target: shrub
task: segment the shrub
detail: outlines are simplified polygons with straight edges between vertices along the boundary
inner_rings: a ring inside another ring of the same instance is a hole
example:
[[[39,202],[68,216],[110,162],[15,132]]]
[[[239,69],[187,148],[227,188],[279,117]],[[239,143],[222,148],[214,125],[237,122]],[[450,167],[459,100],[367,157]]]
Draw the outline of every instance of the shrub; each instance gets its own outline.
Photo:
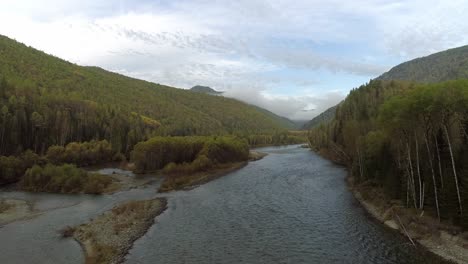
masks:
[[[45,163],[45,160],[35,153],[29,150],[21,154],[17,157],[11,156],[5,157],[7,156],[0,156],[0,185],[15,182],[19,180],[24,174],[27,169],[31,167],[35,164],[41,164]]]
[[[51,146],[47,151],[46,155],[48,160],[54,164],[58,164],[71,163],[75,164],[79,166],[87,166],[113,161],[121,161],[126,158],[120,153],[115,153],[112,149],[111,145],[107,140],[97,141],[92,141],[79,143],[77,142],[72,142],[64,147],[60,146]]]
[[[82,192],[92,194],[97,194],[101,193],[111,184],[112,180],[110,177],[104,175],[90,174],[83,170],[78,168],[74,165],[67,164],[60,166],[56,166],[48,163],[44,168],[36,165],[26,171],[26,173],[20,185],[24,190],[38,192],[74,193],[78,193]]]
[[[186,173],[191,173],[208,169],[214,165],[218,164],[248,160],[249,150],[247,142],[238,138],[225,136],[227,137],[156,137],[147,141],[138,143],[132,152],[131,159],[135,164],[136,170],[138,172],[153,171],[163,169],[167,173],[173,173],[177,174]]]

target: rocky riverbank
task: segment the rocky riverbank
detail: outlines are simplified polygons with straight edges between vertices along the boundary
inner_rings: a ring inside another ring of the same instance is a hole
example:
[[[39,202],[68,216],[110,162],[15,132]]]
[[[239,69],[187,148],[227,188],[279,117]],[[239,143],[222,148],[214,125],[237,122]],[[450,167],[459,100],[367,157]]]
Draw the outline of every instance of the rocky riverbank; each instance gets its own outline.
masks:
[[[119,205],[87,223],[76,227],[71,227],[62,231],[63,236],[73,236],[81,245],[85,253],[85,263],[89,264],[122,263],[125,256],[135,241],[146,233],[149,227],[153,225],[156,217],[164,211],[167,207],[167,202],[165,198],[157,198],[157,199],[127,202]]]
[[[370,186],[355,186],[351,177],[348,177],[348,184],[355,197],[370,215],[388,227],[397,231],[408,238],[409,242],[414,244],[418,244],[435,254],[449,262],[463,264],[468,262],[468,232],[461,232],[461,229],[450,224],[441,222],[440,223],[433,217],[421,211],[417,211],[413,209],[409,209],[402,205],[400,201],[395,200],[389,201],[384,198],[381,191],[376,189],[370,190]],[[364,196],[363,187],[367,194]]]

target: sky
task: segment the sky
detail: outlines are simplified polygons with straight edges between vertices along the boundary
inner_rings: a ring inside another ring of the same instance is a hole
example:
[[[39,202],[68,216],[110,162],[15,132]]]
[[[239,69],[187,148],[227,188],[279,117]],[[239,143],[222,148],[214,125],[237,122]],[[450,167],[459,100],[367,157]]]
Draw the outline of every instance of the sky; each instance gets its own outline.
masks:
[[[400,1],[372,0],[340,1],[292,0],[225,0],[152,0],[82,0],[78,1],[56,0],[0,0],[0,33],[25,44],[80,65],[91,65],[145,80],[186,89],[196,85],[209,86],[230,96],[259,106],[291,119],[308,120],[344,99],[350,90],[380,75],[399,63],[436,52],[468,44],[468,0],[435,1],[429,0]]]

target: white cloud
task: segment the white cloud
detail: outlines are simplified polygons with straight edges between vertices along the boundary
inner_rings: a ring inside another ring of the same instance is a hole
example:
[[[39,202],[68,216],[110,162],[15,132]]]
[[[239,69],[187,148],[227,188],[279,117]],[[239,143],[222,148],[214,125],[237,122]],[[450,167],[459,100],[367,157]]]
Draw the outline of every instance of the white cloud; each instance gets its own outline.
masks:
[[[326,2],[317,0],[290,1],[282,0],[271,1],[253,0],[225,1],[191,0],[157,1],[98,1],[92,0],[70,1],[52,0],[38,1],[0,0],[0,33],[57,56],[83,65],[95,65],[139,78],[183,88],[188,88],[196,84],[208,85],[221,90],[226,90],[228,95],[259,105],[280,114],[293,118],[310,118],[343,99],[344,93],[330,91],[337,88],[344,90],[352,88],[351,84],[345,87],[338,87],[336,81],[345,75],[372,78],[389,68],[391,63],[468,43],[468,22],[465,18],[468,8],[468,1],[456,0],[448,2],[415,0],[411,1],[364,0],[350,1],[331,0]],[[287,88],[282,88],[281,96],[273,91],[281,87],[294,87],[294,92],[287,93]],[[334,74],[335,78],[321,76],[323,71]],[[311,108],[315,111],[302,111]]]

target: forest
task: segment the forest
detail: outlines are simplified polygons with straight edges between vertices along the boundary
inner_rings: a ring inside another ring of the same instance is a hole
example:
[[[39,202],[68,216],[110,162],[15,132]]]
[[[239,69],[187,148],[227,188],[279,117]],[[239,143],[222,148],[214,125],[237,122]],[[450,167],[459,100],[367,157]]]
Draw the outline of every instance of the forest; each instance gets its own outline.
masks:
[[[384,189],[387,199],[399,199],[409,208],[428,212],[440,220],[449,220],[467,229],[468,221],[468,156],[468,80],[459,80],[428,84],[418,84],[413,82],[374,80],[369,83],[351,91],[344,102],[337,107],[335,119],[311,130],[309,136],[310,145],[326,156],[349,167],[351,173],[357,184],[367,184]]]
[[[30,180],[34,177],[48,180],[51,172],[62,174],[63,170],[75,171],[67,167],[60,168],[69,164],[84,167],[111,162],[127,161],[142,150],[133,151],[135,145],[141,146],[149,144],[144,142],[155,137],[202,136],[221,136],[216,140],[198,139],[206,150],[214,151],[208,146],[225,147],[231,145],[232,138],[242,138],[242,147],[245,143],[253,146],[298,143],[306,141],[305,135],[287,131],[295,126],[293,122],[263,109],[233,99],[180,89],[131,78],[95,67],[84,67],[73,64],[37,50],[0,35],[0,185],[21,181],[23,187],[29,190],[72,192],[84,188],[81,183],[70,178],[70,182],[61,178],[50,179],[56,183],[77,185],[77,189],[53,187],[45,180],[37,182]],[[193,164],[198,164],[198,171],[209,162],[202,156]],[[190,166],[185,164],[172,168],[173,172],[178,171],[188,171]],[[224,162],[214,159],[211,155],[209,163]],[[43,184],[35,188],[30,185],[39,182]]]
[[[95,67],[82,67],[49,55],[0,35],[0,109],[2,133],[0,137],[1,142],[0,155],[17,154],[27,149],[42,153],[51,145],[64,145],[70,142],[77,142],[108,139],[115,151],[129,154],[133,145],[140,141],[156,136],[222,135],[229,134],[269,134],[294,128],[293,122],[263,109],[229,98],[184,90],[132,78]]]

